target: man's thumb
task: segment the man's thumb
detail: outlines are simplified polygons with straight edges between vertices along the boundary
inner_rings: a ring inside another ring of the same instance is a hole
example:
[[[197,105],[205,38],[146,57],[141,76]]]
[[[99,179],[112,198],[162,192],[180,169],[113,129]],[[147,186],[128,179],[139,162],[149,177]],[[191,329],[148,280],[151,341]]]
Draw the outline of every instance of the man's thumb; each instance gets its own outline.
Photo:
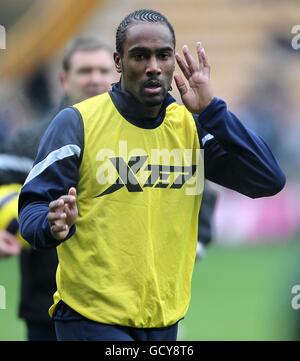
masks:
[[[68,195],[75,196],[76,197],[77,196],[77,192],[75,187],[71,187],[69,190]]]

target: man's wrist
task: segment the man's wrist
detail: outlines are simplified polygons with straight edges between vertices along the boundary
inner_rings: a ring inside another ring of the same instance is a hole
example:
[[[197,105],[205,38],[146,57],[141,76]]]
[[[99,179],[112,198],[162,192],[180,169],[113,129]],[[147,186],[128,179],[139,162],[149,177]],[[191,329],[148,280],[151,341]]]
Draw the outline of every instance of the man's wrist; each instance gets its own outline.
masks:
[[[203,101],[201,103],[200,108],[198,112],[198,114],[202,113],[211,103],[215,97],[214,96],[210,96],[208,97],[203,99]]]

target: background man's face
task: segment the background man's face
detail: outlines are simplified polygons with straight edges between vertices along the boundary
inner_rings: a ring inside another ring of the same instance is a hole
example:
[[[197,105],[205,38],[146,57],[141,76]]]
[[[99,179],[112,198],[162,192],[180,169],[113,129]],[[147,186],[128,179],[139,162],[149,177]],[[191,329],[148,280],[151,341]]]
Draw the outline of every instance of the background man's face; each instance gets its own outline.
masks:
[[[111,84],[114,80],[114,72],[112,55],[108,50],[102,49],[97,50],[79,50],[73,54],[70,60],[70,66],[68,71],[63,73],[61,79],[63,88],[66,94],[74,104],[75,103],[110,90]]]
[[[146,106],[157,106],[162,103],[171,85],[173,74],[175,68],[174,45],[172,35],[169,29],[166,25],[158,23],[138,23],[129,27],[126,32],[126,37],[123,45],[124,53],[122,57],[116,52],[114,56],[117,70],[122,73],[122,87],[135,96],[140,102]]]

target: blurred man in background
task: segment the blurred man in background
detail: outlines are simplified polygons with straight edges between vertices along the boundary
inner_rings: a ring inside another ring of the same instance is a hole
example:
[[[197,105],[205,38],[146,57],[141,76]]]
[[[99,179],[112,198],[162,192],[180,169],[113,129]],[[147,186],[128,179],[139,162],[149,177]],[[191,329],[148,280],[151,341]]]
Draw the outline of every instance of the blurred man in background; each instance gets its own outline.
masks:
[[[214,238],[214,226],[213,221],[218,195],[216,191],[211,188],[207,182],[205,182],[202,199],[199,215],[198,222],[198,240],[197,245],[196,256],[197,260],[204,258],[206,254],[206,250],[207,246],[213,242]]]
[[[35,158],[40,140],[55,113],[65,107],[110,90],[114,74],[114,66],[111,49],[97,39],[87,37],[74,39],[67,48],[63,58],[63,69],[60,75],[60,81],[64,94],[60,106],[52,113],[50,117],[21,130],[10,140],[0,145],[0,184],[19,183],[23,184]],[[52,303],[52,295],[56,289],[55,276],[58,261],[55,249],[44,252],[38,252],[30,248],[21,252],[21,294],[20,315],[26,322],[28,334],[28,340],[56,340],[54,325],[48,314],[48,309]],[[0,233],[0,257],[18,254],[19,247],[16,238],[3,229]]]

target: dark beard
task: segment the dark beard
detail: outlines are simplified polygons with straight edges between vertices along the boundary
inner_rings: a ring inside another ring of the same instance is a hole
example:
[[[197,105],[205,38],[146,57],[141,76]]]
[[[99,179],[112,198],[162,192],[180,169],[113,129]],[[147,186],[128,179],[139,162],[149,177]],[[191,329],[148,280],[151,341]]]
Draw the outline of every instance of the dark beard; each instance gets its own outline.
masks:
[[[145,105],[151,107],[157,106],[162,104],[164,99],[163,97],[162,100],[156,99],[145,99],[144,104]]]

